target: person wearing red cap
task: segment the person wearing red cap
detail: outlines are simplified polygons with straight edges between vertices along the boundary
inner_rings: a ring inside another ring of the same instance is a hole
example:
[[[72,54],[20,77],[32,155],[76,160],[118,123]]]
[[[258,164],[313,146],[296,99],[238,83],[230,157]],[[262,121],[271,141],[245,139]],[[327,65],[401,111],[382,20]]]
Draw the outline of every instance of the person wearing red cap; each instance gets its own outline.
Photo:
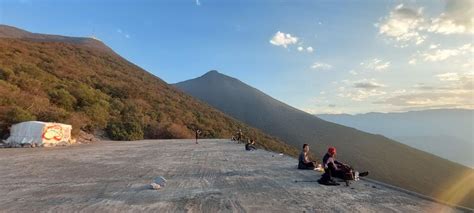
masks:
[[[352,167],[348,165],[338,161],[335,158],[337,152],[335,147],[329,147],[327,152],[323,158],[323,165],[325,172],[320,180],[321,185],[322,184],[331,185],[340,185],[334,181],[333,177],[335,177],[343,179],[347,179],[346,174],[352,174],[352,177],[355,177],[355,171],[353,171]],[[361,176],[367,176],[369,172],[363,172],[358,175]]]

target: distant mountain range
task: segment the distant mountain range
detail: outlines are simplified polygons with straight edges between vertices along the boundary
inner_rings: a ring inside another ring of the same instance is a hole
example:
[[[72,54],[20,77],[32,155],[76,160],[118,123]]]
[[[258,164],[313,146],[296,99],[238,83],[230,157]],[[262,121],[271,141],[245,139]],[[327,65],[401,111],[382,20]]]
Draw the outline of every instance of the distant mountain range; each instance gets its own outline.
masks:
[[[474,168],[474,110],[464,109],[436,109],[434,110],[415,111],[396,113],[372,113],[352,115],[344,114],[322,114],[316,116],[322,119],[375,134],[380,134],[401,142],[405,144],[416,148]]]
[[[369,177],[427,195],[436,196],[442,186],[455,183],[467,174],[472,174],[472,169],[400,143],[380,135],[371,134],[359,130],[323,120],[312,115],[292,107],[267,95],[260,91],[238,80],[215,71],[211,71],[200,77],[174,84],[177,88],[243,122],[258,128],[271,135],[276,136],[296,148],[300,149],[304,143],[309,143],[313,152],[317,157],[322,157],[329,146],[336,146],[338,153],[338,158],[351,164],[361,170],[368,170],[372,173]],[[466,193],[462,204],[474,207],[474,192]]]
[[[99,40],[91,38],[80,38],[32,33],[10,26],[0,25],[0,139],[8,135],[8,127],[15,123],[30,120],[48,121],[72,124],[74,135],[81,130],[117,140],[134,140],[160,138],[194,138],[194,129],[200,129],[202,133],[201,137],[212,138],[229,138],[240,128],[259,140],[262,147],[278,152],[283,152],[294,156],[298,151],[277,139],[234,119],[180,91],[160,79],[121,57]]]

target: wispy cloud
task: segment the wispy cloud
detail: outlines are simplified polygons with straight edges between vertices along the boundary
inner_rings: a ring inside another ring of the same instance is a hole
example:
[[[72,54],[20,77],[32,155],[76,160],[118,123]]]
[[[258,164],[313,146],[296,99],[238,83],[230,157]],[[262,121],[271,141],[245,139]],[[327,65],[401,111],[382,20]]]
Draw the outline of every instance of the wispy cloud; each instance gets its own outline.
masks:
[[[321,70],[329,70],[333,68],[333,66],[329,64],[320,62],[315,62],[311,67],[312,69]]]
[[[382,84],[377,82],[373,79],[364,79],[353,83],[353,85],[355,88],[368,89],[372,89],[384,87],[386,86]]]
[[[390,67],[391,63],[392,62],[386,61],[384,61],[380,59],[376,58],[372,59],[371,59],[364,62],[361,62],[360,65],[369,70],[378,71],[384,71],[388,69]]]
[[[353,101],[360,102],[367,100],[369,98],[383,98],[387,93],[384,88],[388,86],[378,82],[377,79],[370,79],[350,80],[346,79],[336,83],[337,87],[337,97],[338,97]]]
[[[417,84],[414,86],[415,90],[407,91],[402,94],[396,94],[383,100],[372,102],[376,104],[381,104],[407,108],[408,109],[425,109],[453,107],[458,108],[467,108],[474,109],[474,100],[472,97],[472,92],[474,88],[474,72],[456,73],[450,72],[448,73],[438,74],[434,76],[439,79],[439,83],[434,85],[430,85],[422,83]]]
[[[386,92],[381,90],[375,89],[369,89],[371,90],[365,89],[354,89],[356,90],[339,91],[338,96],[338,97],[347,98],[353,101],[355,101],[360,102],[372,97],[382,97],[387,94]]]
[[[471,44],[465,44],[465,45],[452,49],[437,49],[433,50],[431,49],[421,54],[421,58],[422,57],[424,61],[442,61],[454,56],[465,55],[471,54],[474,53],[474,46]]]
[[[468,69],[473,66],[474,62],[472,59],[472,54],[474,54],[474,46],[470,42],[461,46],[454,48],[439,48],[440,45],[432,45],[427,49],[423,51],[419,51],[415,54],[409,59],[408,63],[412,65],[416,64],[421,61],[422,62],[441,62],[457,56],[457,61],[464,61],[465,63],[459,66]],[[450,65],[456,65],[455,64]]]
[[[195,4],[198,6],[202,5],[201,4],[200,0],[195,0]]]

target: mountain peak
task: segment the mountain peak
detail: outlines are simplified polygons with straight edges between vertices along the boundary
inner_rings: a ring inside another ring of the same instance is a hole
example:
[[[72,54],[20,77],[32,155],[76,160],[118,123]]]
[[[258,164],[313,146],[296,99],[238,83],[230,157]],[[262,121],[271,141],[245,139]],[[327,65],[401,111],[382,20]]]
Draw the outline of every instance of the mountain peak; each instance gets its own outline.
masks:
[[[223,75],[216,70],[211,70],[209,71],[202,76],[206,76],[219,75]]]
[[[200,77],[196,78],[199,79],[207,81],[215,81],[222,82],[220,81],[231,82],[240,82],[239,80],[224,74],[219,72],[216,70],[211,70],[209,71]]]

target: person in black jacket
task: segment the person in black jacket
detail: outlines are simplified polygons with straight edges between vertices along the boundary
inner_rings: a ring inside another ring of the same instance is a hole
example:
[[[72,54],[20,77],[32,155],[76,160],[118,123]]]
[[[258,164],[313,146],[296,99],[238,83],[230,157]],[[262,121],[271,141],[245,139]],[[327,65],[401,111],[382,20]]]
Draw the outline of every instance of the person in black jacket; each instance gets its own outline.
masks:
[[[309,150],[310,148],[308,144],[304,144],[303,147],[303,149],[299,156],[298,161],[298,169],[315,170],[317,167],[317,163],[314,161],[310,161],[308,156],[309,154]]]

